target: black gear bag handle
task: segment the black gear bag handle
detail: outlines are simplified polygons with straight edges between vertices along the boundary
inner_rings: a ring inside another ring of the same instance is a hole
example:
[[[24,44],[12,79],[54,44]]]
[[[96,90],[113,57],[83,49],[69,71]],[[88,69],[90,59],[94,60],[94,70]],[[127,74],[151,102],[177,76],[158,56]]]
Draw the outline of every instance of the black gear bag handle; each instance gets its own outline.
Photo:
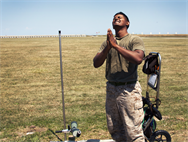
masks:
[[[158,58],[158,54],[156,55],[157,54],[154,55],[150,53],[150,54],[146,56],[143,60],[145,60],[145,62],[142,70],[145,74],[149,74],[156,73],[156,69],[157,71],[159,67]]]

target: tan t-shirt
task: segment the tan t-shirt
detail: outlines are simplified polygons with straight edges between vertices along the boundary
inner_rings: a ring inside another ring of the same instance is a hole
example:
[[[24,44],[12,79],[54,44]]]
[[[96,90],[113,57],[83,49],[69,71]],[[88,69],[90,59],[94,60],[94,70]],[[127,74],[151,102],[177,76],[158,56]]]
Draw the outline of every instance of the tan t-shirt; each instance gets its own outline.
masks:
[[[111,48],[107,56],[106,63],[106,78],[108,81],[115,82],[124,82],[137,81],[137,67],[139,66],[128,61],[119,53],[113,48]],[[133,51],[138,49],[139,50],[143,50],[144,52],[144,44],[141,38],[140,37],[129,34],[121,38],[116,38],[118,45],[125,48],[125,49]],[[107,42],[105,41],[104,41],[100,48],[99,53],[103,51],[103,49],[107,46]]]

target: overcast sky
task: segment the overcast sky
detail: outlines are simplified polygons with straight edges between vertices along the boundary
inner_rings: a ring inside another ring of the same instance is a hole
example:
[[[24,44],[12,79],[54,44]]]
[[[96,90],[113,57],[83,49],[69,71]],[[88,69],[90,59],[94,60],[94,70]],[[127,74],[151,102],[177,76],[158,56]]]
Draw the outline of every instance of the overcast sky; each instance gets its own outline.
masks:
[[[142,34],[159,34],[159,32],[162,34],[176,34],[174,33],[183,34],[188,34],[188,0],[0,0],[0,35],[54,35],[58,34],[58,30],[62,30],[62,34],[80,34],[93,35],[98,34],[102,35],[106,34],[107,29],[110,28],[112,29],[112,20],[115,13],[122,11],[129,17],[130,21],[130,26],[128,30],[129,33]]]

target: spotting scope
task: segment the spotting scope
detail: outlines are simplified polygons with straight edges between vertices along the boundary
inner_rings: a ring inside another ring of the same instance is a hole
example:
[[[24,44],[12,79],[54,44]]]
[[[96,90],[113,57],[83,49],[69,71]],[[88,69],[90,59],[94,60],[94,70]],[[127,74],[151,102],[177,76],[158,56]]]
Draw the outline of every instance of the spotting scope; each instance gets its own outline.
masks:
[[[71,132],[74,138],[75,137],[79,137],[81,135],[81,131],[76,127],[78,126],[76,121],[72,121],[71,124],[71,128],[68,124],[68,129],[65,129],[60,131],[56,131],[56,133],[70,133]]]

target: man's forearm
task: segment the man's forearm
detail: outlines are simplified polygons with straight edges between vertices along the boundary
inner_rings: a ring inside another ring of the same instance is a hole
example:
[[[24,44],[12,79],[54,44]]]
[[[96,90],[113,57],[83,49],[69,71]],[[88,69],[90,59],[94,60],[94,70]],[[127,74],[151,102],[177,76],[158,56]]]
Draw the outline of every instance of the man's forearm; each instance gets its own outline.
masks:
[[[101,66],[104,62],[110,49],[108,46],[105,48],[104,49],[101,53],[96,53],[98,54],[94,57],[93,62],[94,67],[97,68]]]
[[[118,45],[114,46],[116,47],[112,47],[115,49],[127,60],[133,63],[138,65],[141,64],[144,56],[144,52],[142,50],[138,50],[132,51],[126,49]]]

